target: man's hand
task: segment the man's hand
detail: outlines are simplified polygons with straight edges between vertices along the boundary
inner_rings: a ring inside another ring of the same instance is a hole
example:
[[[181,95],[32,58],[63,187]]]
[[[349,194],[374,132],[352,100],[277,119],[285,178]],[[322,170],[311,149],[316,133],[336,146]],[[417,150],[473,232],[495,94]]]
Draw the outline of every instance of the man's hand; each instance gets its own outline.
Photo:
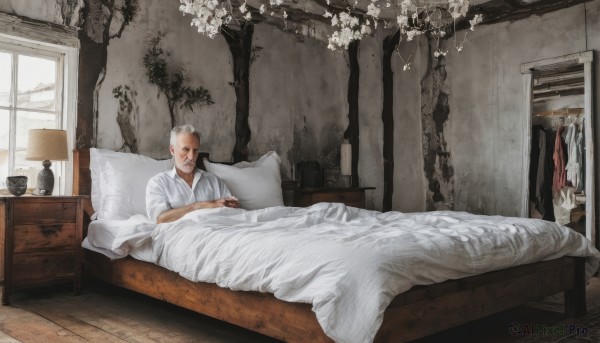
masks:
[[[238,199],[232,196],[232,197],[223,198],[210,201],[204,201],[196,202],[186,206],[179,208],[168,210],[159,215],[157,219],[157,223],[171,222],[179,219],[189,212],[200,209],[226,207],[237,208],[239,207],[239,203]]]
[[[232,196],[224,199],[225,201],[225,206],[228,207],[235,208],[239,208],[239,201],[236,197]]]
[[[204,201],[201,208],[216,208],[225,207],[238,208],[239,206],[239,202],[237,198],[233,197],[227,197],[229,198],[218,199],[210,201]]]

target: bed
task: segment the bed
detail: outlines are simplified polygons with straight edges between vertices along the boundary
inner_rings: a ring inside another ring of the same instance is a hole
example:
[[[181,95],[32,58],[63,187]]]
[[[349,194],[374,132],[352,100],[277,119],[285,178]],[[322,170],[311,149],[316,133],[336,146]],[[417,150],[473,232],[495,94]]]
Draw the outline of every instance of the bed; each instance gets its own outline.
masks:
[[[399,342],[413,340],[534,300],[561,292],[565,293],[565,312],[567,316],[580,316],[586,313],[585,293],[586,273],[585,257],[561,257],[552,260],[527,264],[459,279],[423,286],[416,286],[394,297],[385,310],[382,322],[373,341],[380,342]],[[137,292],[282,340],[292,342],[332,342],[331,338],[325,334],[310,304],[283,301],[276,298],[273,294],[253,291],[235,291],[209,283],[190,281],[176,273],[156,265],[129,257],[113,260],[99,253],[84,249],[84,274],[136,292]],[[91,195],[90,156],[89,150],[74,151],[74,195]],[[95,211],[90,200],[85,205],[85,217],[90,218]]]

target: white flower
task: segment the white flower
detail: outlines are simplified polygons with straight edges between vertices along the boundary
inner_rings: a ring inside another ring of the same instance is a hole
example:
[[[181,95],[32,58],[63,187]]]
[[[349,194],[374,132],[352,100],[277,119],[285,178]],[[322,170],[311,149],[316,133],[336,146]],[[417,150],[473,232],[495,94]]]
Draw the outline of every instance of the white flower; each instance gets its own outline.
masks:
[[[283,13],[283,17],[285,20],[288,16],[286,11],[284,9]]]
[[[434,57],[446,56],[447,52],[448,51],[443,51],[440,49],[439,49],[434,52]]]
[[[326,11],[323,15],[323,17],[327,18],[332,17],[333,17],[333,14],[326,10]]]
[[[469,6],[469,0],[448,0],[448,11],[451,15],[453,19],[457,19],[461,17],[463,17],[467,14]]]
[[[482,14],[476,14],[472,20],[469,20],[470,26],[471,24],[470,30],[473,31],[474,31],[474,27],[478,24],[482,22],[483,18]]]
[[[381,9],[373,3],[370,3],[367,7],[367,14],[368,16],[372,16],[375,19],[379,18],[379,16]]]
[[[327,5],[330,5],[330,0],[326,0]]]
[[[251,20],[252,18],[251,12],[249,12],[245,15],[245,19],[247,20]]]
[[[367,25],[363,25],[365,24],[361,25],[361,32],[360,30],[361,35],[370,34],[371,32],[371,28]]]
[[[331,20],[331,25],[335,27],[336,26],[339,24],[338,16],[337,15],[333,15],[332,19]]]
[[[341,49],[347,49],[350,43],[355,40],[360,40],[364,34],[370,33],[370,28],[367,24],[360,25],[359,19],[346,12],[342,12],[337,15],[333,15],[332,20],[332,26],[339,26],[339,29],[333,32],[329,39],[328,48],[332,50]]]
[[[409,41],[410,41],[416,36],[423,33],[416,29],[414,29],[406,31],[407,39]]]
[[[266,11],[266,6],[263,4],[262,4],[259,9],[259,13],[262,14]]]
[[[246,2],[244,2],[239,8],[239,9],[242,14],[246,12],[247,11]]]
[[[217,0],[181,0],[182,5],[180,7],[180,11],[191,14],[195,16],[191,21],[191,25],[198,27],[198,32],[206,35],[212,39],[219,32],[222,25],[231,22],[231,16],[228,11],[224,8],[222,3]]]
[[[397,16],[397,21],[398,25],[402,28],[408,25],[408,16],[404,15],[401,15]]]
[[[403,66],[403,71],[410,70],[411,68],[410,64],[411,64],[410,62],[408,63]]]

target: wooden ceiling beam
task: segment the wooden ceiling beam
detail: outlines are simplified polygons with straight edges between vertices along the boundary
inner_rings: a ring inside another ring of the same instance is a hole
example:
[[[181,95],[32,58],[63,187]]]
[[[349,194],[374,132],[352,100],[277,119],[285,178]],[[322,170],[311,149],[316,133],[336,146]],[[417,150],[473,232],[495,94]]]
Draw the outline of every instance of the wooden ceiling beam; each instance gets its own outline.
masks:
[[[478,14],[483,14],[483,22],[479,25],[485,25],[508,21],[512,22],[527,18],[533,15],[541,15],[580,4],[591,0],[542,0],[530,3],[523,3],[513,0],[492,0],[470,8],[466,18],[457,23],[457,30],[470,28],[469,19]]]
[[[322,17],[326,10],[332,13],[337,13],[348,10],[351,6],[347,0],[330,0],[329,5],[326,0],[300,0],[286,1],[281,5],[274,9],[269,5],[269,0],[246,0],[247,6],[252,13],[252,22],[271,25],[283,31],[292,32],[298,35],[307,35],[322,41],[327,41],[327,35],[333,31],[330,18]],[[469,20],[476,14],[483,14],[483,20],[480,25],[487,25],[507,21],[515,21],[527,18],[534,15],[541,15],[580,4],[591,0],[544,0],[528,3],[517,0],[491,0],[471,7],[466,18],[458,22],[456,26],[457,31],[470,28]],[[245,0],[230,0],[235,17],[239,19],[244,15],[239,12],[239,7]],[[356,7],[352,9],[352,14],[362,20],[367,15],[363,9]],[[268,7],[264,13],[260,14],[259,9],[263,4]],[[282,18],[283,10],[287,12],[287,18]],[[382,20],[391,20],[382,16]],[[275,12],[274,17],[269,14]]]

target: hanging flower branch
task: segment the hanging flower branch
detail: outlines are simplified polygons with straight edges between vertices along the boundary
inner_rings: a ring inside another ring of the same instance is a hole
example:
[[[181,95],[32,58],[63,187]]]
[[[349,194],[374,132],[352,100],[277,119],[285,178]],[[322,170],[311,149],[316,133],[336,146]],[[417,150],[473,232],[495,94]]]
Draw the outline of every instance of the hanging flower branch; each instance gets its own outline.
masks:
[[[334,30],[328,38],[328,48],[332,50],[347,49],[350,43],[355,40],[359,40],[377,28],[378,22],[383,22],[385,26],[397,26],[402,36],[408,41],[413,40],[415,36],[427,33],[435,37],[442,38],[456,30],[456,22],[466,17],[469,7],[469,0],[398,0],[394,4],[389,0],[368,0],[367,11],[357,11],[358,0],[345,10],[335,13],[325,10],[324,17],[329,19]],[[180,11],[184,14],[191,14],[196,17],[192,20],[192,25],[197,26],[199,32],[212,38],[219,32],[221,25],[227,24],[234,20],[252,20],[252,15],[246,2],[242,4],[234,11],[229,0],[181,0]],[[272,16],[279,16],[286,20],[287,14],[282,5],[284,0],[269,0],[268,10]],[[479,13],[469,20],[472,29],[482,21],[482,17]],[[460,52],[463,48],[466,36],[460,42],[455,36],[454,47]],[[395,22],[380,17],[383,8],[386,12],[386,18],[390,17],[390,11],[395,12]],[[445,56],[447,52],[439,49],[433,53],[435,57]],[[267,7],[263,3],[257,11],[261,14],[267,11]],[[328,7],[333,11],[335,10],[327,0]]]

